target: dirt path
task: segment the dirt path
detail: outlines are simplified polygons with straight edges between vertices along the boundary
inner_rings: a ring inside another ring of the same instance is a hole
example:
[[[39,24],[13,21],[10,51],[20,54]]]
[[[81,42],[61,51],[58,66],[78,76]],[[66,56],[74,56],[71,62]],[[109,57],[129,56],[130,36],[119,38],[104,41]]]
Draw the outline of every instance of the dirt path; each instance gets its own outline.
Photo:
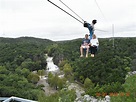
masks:
[[[47,94],[47,96],[52,94],[58,91],[56,90],[55,90],[49,86],[49,85],[46,81],[46,79],[41,78],[37,84],[38,85],[44,85],[43,89],[45,93],[46,96]]]

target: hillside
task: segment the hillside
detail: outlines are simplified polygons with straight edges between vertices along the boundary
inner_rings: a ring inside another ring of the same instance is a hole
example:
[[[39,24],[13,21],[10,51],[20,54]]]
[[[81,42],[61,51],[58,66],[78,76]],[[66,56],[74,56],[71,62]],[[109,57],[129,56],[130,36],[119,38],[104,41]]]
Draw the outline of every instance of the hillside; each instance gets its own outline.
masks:
[[[0,87],[0,95],[5,97],[12,96],[21,97],[34,100],[38,100],[37,92],[43,93],[42,86],[36,86],[37,81],[38,83],[39,78],[37,74],[33,74],[32,71],[41,71],[46,69],[46,61],[45,54],[48,53],[48,55],[54,57],[54,63],[58,65],[62,71],[64,71],[66,80],[72,82],[76,81],[85,87],[86,94],[92,95],[98,97],[95,93],[102,93],[104,92],[109,94],[112,92],[125,92],[125,89],[123,85],[125,83],[125,79],[127,72],[136,70],[136,38],[115,38],[115,43],[113,48],[113,42],[111,38],[99,38],[100,45],[97,53],[94,58],[89,57],[87,58],[79,58],[80,54],[79,49],[82,39],[78,39],[67,41],[62,41],[54,42],[50,40],[46,39],[42,39],[29,37],[22,37],[20,38],[0,38],[0,80],[1,78]],[[66,86],[63,84],[59,90],[64,87]],[[64,94],[69,94],[69,93],[73,94],[73,92],[68,92]],[[64,81],[61,83],[65,84]],[[39,97],[44,97],[43,95]],[[50,98],[49,96],[45,98]],[[73,98],[75,97],[69,96]],[[57,78],[57,76],[54,77]]]

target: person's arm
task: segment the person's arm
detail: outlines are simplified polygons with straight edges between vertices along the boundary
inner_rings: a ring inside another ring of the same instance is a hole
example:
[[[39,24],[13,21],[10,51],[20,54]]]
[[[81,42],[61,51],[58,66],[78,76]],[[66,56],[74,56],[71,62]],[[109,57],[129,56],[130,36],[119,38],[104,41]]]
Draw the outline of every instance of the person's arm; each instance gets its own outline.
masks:
[[[98,47],[99,45],[99,40],[97,38],[97,42],[96,43]]]
[[[81,45],[81,47],[84,43],[84,40],[83,38]]]
[[[89,22],[88,24],[85,20],[84,23],[84,27],[88,28],[89,24]]]
[[[89,45],[90,46],[92,46],[92,40],[91,38]]]
[[[90,45],[90,39],[88,39],[87,44],[89,47]]]
[[[91,42],[87,45],[90,46],[91,46]]]

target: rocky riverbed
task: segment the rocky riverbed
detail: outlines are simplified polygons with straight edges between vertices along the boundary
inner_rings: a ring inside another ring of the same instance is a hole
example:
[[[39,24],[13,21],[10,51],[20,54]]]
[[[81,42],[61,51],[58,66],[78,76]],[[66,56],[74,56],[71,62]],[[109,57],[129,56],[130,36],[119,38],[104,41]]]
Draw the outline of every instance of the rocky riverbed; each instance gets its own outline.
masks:
[[[65,89],[69,90],[73,90],[74,89],[76,93],[76,97],[77,96],[74,102],[110,102],[110,98],[111,97],[107,96],[103,99],[99,99],[99,100],[92,96],[90,96],[86,94],[85,93],[84,88],[77,83],[75,82],[76,83],[71,83],[67,82],[67,88]],[[60,77],[64,77],[64,73],[60,72],[59,68],[57,67],[59,66],[54,65],[52,58],[53,59],[52,57],[47,57],[47,70],[44,72],[48,74],[48,72],[52,72],[54,75],[55,73],[59,74]],[[40,84],[44,85],[43,89],[45,93],[45,95],[50,95],[55,93],[56,92],[58,91],[50,87],[48,83],[47,82],[48,77],[43,76],[41,77],[40,78],[40,79],[37,85],[42,85]]]

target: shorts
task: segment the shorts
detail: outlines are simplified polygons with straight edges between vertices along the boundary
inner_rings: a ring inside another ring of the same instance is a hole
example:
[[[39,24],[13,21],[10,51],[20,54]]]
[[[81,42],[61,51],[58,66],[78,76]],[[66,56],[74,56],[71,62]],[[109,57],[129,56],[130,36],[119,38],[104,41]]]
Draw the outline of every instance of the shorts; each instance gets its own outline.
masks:
[[[88,44],[87,46],[82,45],[82,48],[89,48]]]

